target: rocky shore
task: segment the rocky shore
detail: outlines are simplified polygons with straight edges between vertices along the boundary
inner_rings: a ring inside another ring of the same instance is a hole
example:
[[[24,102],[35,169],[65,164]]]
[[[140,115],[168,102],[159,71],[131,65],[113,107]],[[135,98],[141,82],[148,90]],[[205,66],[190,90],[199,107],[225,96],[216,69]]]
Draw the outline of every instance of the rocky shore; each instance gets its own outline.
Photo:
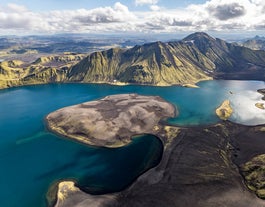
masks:
[[[264,103],[261,103],[259,102],[255,104],[256,107],[263,110],[265,109]],[[257,92],[263,95],[262,100],[265,101],[265,89],[258,89]]]
[[[223,121],[215,125],[202,127],[181,128],[173,126],[169,126],[164,123],[159,122],[160,118],[165,118],[174,115],[174,110],[165,111],[166,102],[157,97],[141,97],[135,95],[124,95],[105,98],[96,102],[92,102],[75,106],[74,110],[69,110],[61,109],[47,116],[47,120],[51,130],[55,130],[54,120],[61,120],[57,123],[65,124],[64,119],[70,119],[72,116],[66,116],[67,112],[72,112],[85,107],[98,116],[94,109],[99,109],[101,115],[105,113],[109,117],[103,117],[109,120],[113,120],[118,117],[117,113],[120,109],[118,106],[130,105],[130,108],[123,108],[128,113],[125,120],[130,120],[129,125],[126,121],[127,130],[124,137],[126,141],[118,142],[118,145],[124,144],[128,142],[126,137],[135,131],[130,130],[133,128],[142,129],[137,132],[146,132],[154,134],[162,140],[164,145],[164,151],[162,159],[159,165],[143,174],[128,188],[120,192],[114,194],[100,195],[90,195],[85,193],[74,187],[73,183],[60,183],[58,186],[57,196],[55,207],[70,207],[74,206],[83,207],[151,207],[149,206],[158,207],[164,206],[171,207],[180,207],[184,205],[187,207],[211,207],[215,206],[224,207],[250,207],[261,207],[265,206],[265,201],[259,198],[261,193],[263,193],[264,186],[259,184],[259,179],[264,177],[264,171],[260,170],[256,180],[251,178],[251,184],[248,182],[251,169],[255,175],[255,170],[264,168],[264,162],[258,162],[256,157],[261,158],[265,152],[265,126],[258,126],[250,127],[232,123],[228,121]],[[111,142],[108,142],[104,139],[99,142],[92,140],[94,144],[116,146],[117,144],[111,137]],[[108,113],[102,112],[99,106],[108,106]],[[155,118],[150,125],[144,123],[144,119]],[[131,107],[135,109],[134,112],[145,111],[141,116],[135,116],[139,113],[132,113]],[[122,105],[125,97],[131,100]],[[107,101],[112,100],[106,105],[100,105]],[[136,121],[132,118],[138,117]],[[138,98],[142,98],[140,102]]]
[[[262,101],[263,100],[265,100],[265,89],[258,89],[257,92],[258,92],[263,95]]]

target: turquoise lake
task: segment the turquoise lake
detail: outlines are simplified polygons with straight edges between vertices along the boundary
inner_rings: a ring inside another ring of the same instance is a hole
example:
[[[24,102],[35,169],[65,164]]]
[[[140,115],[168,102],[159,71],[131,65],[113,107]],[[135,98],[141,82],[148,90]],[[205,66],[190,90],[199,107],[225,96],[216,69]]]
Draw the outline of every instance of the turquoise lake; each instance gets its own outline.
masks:
[[[157,165],[161,157],[163,149],[160,140],[150,135],[135,138],[131,144],[125,147],[114,149],[89,147],[57,136],[50,133],[45,129],[44,116],[57,109],[67,106],[104,97],[106,95],[126,93],[136,93],[144,95],[158,95],[177,106],[179,113],[178,117],[168,120],[169,123],[179,125],[206,125],[220,121],[215,114],[215,108],[221,104],[225,99],[229,99],[234,110],[231,121],[248,125],[265,124],[265,111],[254,106],[256,102],[265,103],[261,99],[262,95],[256,92],[257,89],[265,88],[265,83],[261,81],[219,81],[207,81],[199,83],[200,88],[187,88],[175,86],[165,87],[139,86],[134,85],[124,86],[115,86],[100,84],[57,84],[29,86],[0,90],[0,163],[1,167],[0,174],[0,207],[45,207],[45,195],[50,185],[55,182],[64,179],[74,179],[95,193],[110,192],[121,190],[132,182],[135,178],[148,169]]]

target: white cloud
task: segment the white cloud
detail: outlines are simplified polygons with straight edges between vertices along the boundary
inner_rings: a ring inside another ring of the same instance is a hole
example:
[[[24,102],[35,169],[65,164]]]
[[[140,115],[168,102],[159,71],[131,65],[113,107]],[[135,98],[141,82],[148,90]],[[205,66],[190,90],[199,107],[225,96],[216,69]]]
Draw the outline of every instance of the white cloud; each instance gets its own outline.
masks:
[[[238,3],[229,3],[231,4],[216,5],[218,6],[210,7],[208,9],[209,13],[213,15],[216,18],[220,20],[226,20],[243,16],[246,14],[246,8]]]
[[[136,20],[135,15],[129,11],[128,7],[118,2],[112,7],[101,7],[90,10],[82,9],[77,10],[53,11],[40,13],[36,13],[29,11],[24,7],[19,5],[12,4],[4,8],[0,8],[0,30],[13,30],[16,32],[23,30],[27,31],[43,33],[70,32],[97,32],[110,31],[111,29],[116,30],[115,28],[119,28],[121,31],[128,27],[122,24]],[[121,23],[118,25],[113,23]],[[123,25],[122,27],[119,25]]]
[[[147,5],[145,4],[149,5],[147,4],[151,5],[150,4],[153,5],[157,4],[158,2],[158,0],[135,0],[135,4],[138,5]]]
[[[222,31],[225,30],[229,31],[234,30],[246,30],[265,29],[265,4],[263,0],[210,0],[203,4],[194,4],[184,8],[169,9],[156,5],[157,0],[138,0],[134,2],[140,5],[148,4],[150,11],[142,11],[134,12],[130,11],[128,7],[119,2],[110,7],[100,7],[93,9],[63,10],[59,10],[47,12],[32,12],[22,5],[10,4],[6,6],[0,6],[0,34],[13,33],[56,33],[73,32],[77,33],[86,32],[134,32],[163,32],[192,31],[201,30],[205,31],[210,30]]]
[[[9,3],[7,6],[7,11],[12,12],[27,12],[28,10],[25,6],[21,5],[13,4],[15,3]]]
[[[33,32],[34,31],[43,31],[46,27],[50,27],[49,26],[44,19],[43,16],[37,13],[30,12],[26,7],[14,4],[9,4],[5,7],[0,7],[0,31],[2,30],[4,31],[9,30],[14,33],[12,34],[17,34],[21,32],[29,31]]]
[[[75,20],[85,24],[98,23],[105,23],[118,22],[122,22],[130,20],[133,20],[135,17],[128,9],[127,7],[118,2],[119,3],[115,3],[114,7],[102,7],[90,10],[81,9],[74,12],[70,11],[69,10],[69,15]]]
[[[193,25],[197,24],[201,21],[197,21],[196,18],[199,20],[208,21],[207,25],[205,25],[206,30],[253,30],[258,25],[265,20],[264,12],[262,12],[262,4],[258,4],[258,2],[253,3],[252,1],[248,0],[243,0],[239,1],[235,0],[212,0],[203,4],[195,5],[191,5],[186,8],[188,12],[192,15],[192,14],[197,17],[193,19]]]
[[[157,5],[151,5],[150,8],[152,11],[159,11],[161,8]]]

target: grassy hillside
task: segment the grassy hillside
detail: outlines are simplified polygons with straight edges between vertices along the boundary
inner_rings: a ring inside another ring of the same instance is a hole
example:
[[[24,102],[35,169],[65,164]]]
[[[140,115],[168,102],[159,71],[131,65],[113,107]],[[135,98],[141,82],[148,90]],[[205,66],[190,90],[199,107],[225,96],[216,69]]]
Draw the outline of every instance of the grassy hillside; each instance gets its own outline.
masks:
[[[0,88],[6,88],[14,86],[34,84],[50,83],[57,82],[63,82],[67,81],[67,72],[73,65],[82,60],[84,56],[82,55],[65,54],[58,56],[50,56],[42,57],[30,64],[17,60],[8,61],[0,62]]]
[[[183,45],[178,43],[172,44],[157,42],[140,46],[135,46],[134,48],[126,50],[118,49],[111,49],[107,51],[94,53],[84,59],[70,70],[68,76],[70,81],[93,82],[99,82],[103,81],[110,82],[116,80],[122,82],[157,85],[166,85],[188,83],[194,83],[200,80],[208,79],[210,77],[203,71],[203,67],[212,69],[213,64],[203,57],[201,63],[198,63],[191,49],[188,45]]]

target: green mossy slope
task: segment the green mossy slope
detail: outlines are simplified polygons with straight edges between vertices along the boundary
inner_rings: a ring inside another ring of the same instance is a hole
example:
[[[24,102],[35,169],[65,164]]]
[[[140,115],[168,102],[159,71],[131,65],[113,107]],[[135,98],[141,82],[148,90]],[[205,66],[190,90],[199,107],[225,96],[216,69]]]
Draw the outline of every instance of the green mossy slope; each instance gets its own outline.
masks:
[[[38,59],[31,64],[26,64],[20,61],[12,61],[0,63],[0,88],[10,87],[18,85],[46,83],[61,82],[105,83],[117,83],[115,84],[126,83],[156,85],[170,85],[179,84],[181,85],[194,84],[199,81],[213,79],[242,79],[265,80],[265,51],[258,51],[228,43],[220,39],[216,39],[204,33],[199,32],[192,34],[180,41],[163,43],[164,42],[156,42],[134,47],[129,49],[125,49],[115,48],[104,51],[95,52],[85,57],[84,55],[66,54],[54,56],[42,57]]]

